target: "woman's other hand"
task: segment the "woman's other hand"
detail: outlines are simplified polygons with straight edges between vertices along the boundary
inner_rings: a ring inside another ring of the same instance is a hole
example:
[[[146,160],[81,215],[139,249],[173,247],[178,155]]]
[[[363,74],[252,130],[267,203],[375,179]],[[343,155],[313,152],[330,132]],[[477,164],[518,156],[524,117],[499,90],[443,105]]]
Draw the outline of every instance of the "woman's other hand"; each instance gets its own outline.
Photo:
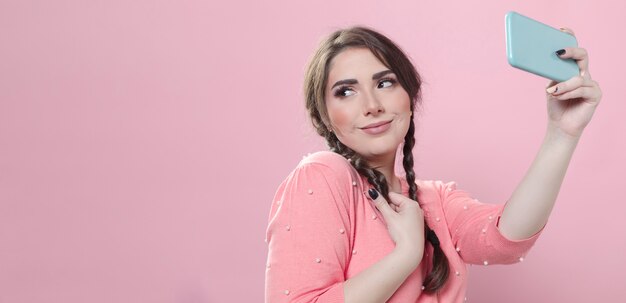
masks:
[[[411,256],[415,256],[416,266],[420,263],[423,255],[425,239],[424,238],[424,215],[422,210],[417,202],[400,194],[389,192],[390,203],[387,202],[383,196],[373,189],[371,189],[367,192],[374,202],[375,206],[381,213],[385,221],[391,238],[396,245],[396,249],[407,251]]]
[[[579,138],[587,125],[590,121],[602,97],[602,92],[597,82],[592,80],[589,70],[589,60],[587,51],[582,48],[570,47],[572,48],[564,48],[564,52],[558,56],[563,59],[574,59],[578,65],[580,70],[580,75],[573,77],[566,81],[558,83],[554,81],[550,82],[546,91],[547,94],[549,123],[552,128],[574,138]],[[562,28],[561,30],[574,36],[573,30],[566,28]]]

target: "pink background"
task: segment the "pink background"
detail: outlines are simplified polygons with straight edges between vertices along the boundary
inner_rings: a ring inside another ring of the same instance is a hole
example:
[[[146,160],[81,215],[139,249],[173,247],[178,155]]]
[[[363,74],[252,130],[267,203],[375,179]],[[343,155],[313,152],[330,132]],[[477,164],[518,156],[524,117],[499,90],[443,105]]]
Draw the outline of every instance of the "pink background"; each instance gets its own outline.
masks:
[[[406,50],[425,79],[424,91],[425,109],[418,121],[416,170],[419,178],[452,181],[482,200],[500,204],[507,199],[530,165],[544,136],[546,117],[543,79],[509,67],[505,59],[504,14],[512,9],[552,25],[573,27],[581,45],[590,52],[591,71],[605,95],[573,158],[550,223],[522,265],[472,267],[468,302],[613,302],[624,299],[626,275],[626,208],[623,197],[626,144],[624,72],[624,1],[455,1],[356,2],[352,1],[247,1],[43,1],[1,0],[0,5],[0,302],[262,302],[266,249],[264,238],[269,208],[275,189],[306,153],[325,148],[306,118],[301,91],[304,66],[320,38],[338,27],[363,23],[386,33]]]

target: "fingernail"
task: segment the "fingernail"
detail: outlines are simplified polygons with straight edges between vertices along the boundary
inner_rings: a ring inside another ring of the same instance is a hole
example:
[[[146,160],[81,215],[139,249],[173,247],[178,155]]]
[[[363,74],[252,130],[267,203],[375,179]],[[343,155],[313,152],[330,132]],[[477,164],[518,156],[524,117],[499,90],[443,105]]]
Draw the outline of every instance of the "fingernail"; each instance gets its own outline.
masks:
[[[370,188],[368,191],[368,193],[372,200],[375,200],[379,195],[377,191],[373,188]]]
[[[548,94],[549,93],[552,94],[557,92],[558,90],[558,86],[554,85],[556,86],[551,87],[546,90]]]
[[[559,49],[561,50],[557,50],[556,53],[557,56],[563,56],[561,55],[565,54],[566,51],[563,49]]]

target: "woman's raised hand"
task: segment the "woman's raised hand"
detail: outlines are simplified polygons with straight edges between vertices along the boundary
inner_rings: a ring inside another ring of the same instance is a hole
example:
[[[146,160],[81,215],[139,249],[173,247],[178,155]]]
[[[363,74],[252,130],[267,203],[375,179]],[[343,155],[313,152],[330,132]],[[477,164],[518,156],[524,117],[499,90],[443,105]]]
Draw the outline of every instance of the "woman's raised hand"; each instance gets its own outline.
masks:
[[[571,47],[564,49],[564,53],[558,55],[563,59],[574,59],[578,65],[580,70],[580,74],[566,81],[558,83],[553,81],[549,83],[546,93],[550,127],[574,138],[579,138],[594,114],[595,110],[601,99],[602,95],[601,89],[596,81],[592,80],[589,70],[589,60],[587,51],[582,48]],[[566,28],[562,28],[561,30],[574,36],[573,30]]]
[[[368,192],[376,207],[381,213],[387,225],[387,228],[391,238],[396,245],[397,249],[405,250],[418,258],[418,263],[420,262],[423,254],[425,241],[424,236],[424,215],[422,210],[417,202],[400,194],[389,192],[390,204],[375,189],[370,189]]]

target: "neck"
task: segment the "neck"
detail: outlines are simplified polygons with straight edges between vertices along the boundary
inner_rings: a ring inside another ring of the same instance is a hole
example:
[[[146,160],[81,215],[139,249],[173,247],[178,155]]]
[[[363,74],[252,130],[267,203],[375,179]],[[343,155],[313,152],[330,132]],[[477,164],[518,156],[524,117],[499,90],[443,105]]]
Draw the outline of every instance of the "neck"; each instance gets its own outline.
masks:
[[[394,171],[395,159],[395,154],[393,156],[387,159],[379,159],[379,161],[368,161],[368,165],[373,168],[379,171],[385,176],[390,192],[402,193],[401,184],[399,178],[395,175]]]

